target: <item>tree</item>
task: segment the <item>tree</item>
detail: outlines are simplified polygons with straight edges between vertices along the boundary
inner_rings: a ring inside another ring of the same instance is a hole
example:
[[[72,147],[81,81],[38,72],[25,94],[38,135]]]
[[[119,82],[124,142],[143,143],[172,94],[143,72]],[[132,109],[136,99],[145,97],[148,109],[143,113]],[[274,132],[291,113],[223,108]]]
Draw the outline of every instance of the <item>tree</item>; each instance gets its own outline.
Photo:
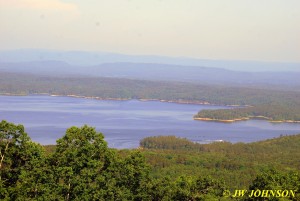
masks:
[[[96,182],[97,176],[105,171],[109,165],[110,161],[110,156],[107,144],[104,140],[104,136],[93,128],[86,125],[80,128],[76,127],[72,127],[67,130],[65,135],[61,139],[57,140],[57,146],[54,154],[53,155],[51,163],[55,171],[57,186],[56,192],[61,196],[61,199],[70,200],[93,200],[93,197],[96,193]]]
[[[80,128],[76,127],[72,127],[67,130],[65,135],[61,139],[57,140],[57,146],[51,160],[52,169],[54,169],[57,187],[52,191],[57,194],[52,196],[63,200],[144,200],[147,196],[147,183],[149,180],[149,168],[146,164],[144,158],[140,152],[133,152],[123,159],[119,158],[116,154],[114,150],[108,148],[106,143],[102,134],[98,132],[93,128],[86,125]]]
[[[31,141],[27,133],[25,133],[23,125],[15,125],[4,120],[0,122],[0,190],[0,199],[7,200],[9,199],[14,200],[23,199],[20,197],[24,196],[23,198],[27,197],[27,198],[34,194],[36,195],[40,190],[37,179],[36,175],[32,174],[41,163],[44,159],[44,155],[41,146]],[[26,177],[30,175],[30,177]]]

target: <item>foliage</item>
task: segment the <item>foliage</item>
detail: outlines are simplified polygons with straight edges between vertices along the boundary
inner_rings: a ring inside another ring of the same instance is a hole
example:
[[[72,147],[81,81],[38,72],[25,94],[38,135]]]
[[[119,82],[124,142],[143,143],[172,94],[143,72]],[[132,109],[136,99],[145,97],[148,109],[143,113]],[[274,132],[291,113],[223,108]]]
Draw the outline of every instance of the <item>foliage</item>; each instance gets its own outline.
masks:
[[[260,189],[264,188],[281,189],[285,188],[299,191],[299,161],[294,159],[299,157],[300,135],[282,137],[255,143],[246,144],[242,143],[233,144],[225,142],[202,145],[172,136],[146,138],[140,144],[144,147],[140,150],[117,150],[108,148],[103,135],[93,128],[86,125],[80,128],[76,127],[69,128],[61,139],[57,139],[57,146],[46,146],[47,154],[42,146],[32,142],[24,130],[23,126],[1,121],[0,126],[0,149],[1,153],[0,180],[0,200],[156,200],[231,200],[231,198],[222,196],[225,191],[239,188]],[[299,199],[299,194],[297,198],[290,198],[294,200]]]
[[[296,192],[297,192],[295,197],[291,197],[293,198],[291,199],[295,201],[300,200],[300,194],[299,196],[300,188],[300,177],[299,173],[290,171],[292,172],[283,173],[273,169],[264,172],[258,175],[253,181],[249,188],[249,190],[265,189],[280,190],[292,190]],[[255,197],[247,199],[248,200],[266,200],[265,198],[253,198]],[[271,198],[267,200],[273,200],[276,201],[280,199],[275,197],[276,198]]]
[[[140,145],[148,162],[153,168],[151,173],[154,177],[159,178],[166,175],[175,178],[179,175],[199,176],[204,175],[209,175],[216,179],[221,178],[232,188],[239,189],[243,189],[248,187],[253,179],[255,179],[256,175],[270,168],[275,168],[281,171],[291,171],[289,170],[299,171],[300,161],[295,159],[300,158],[299,148],[300,146],[300,134],[296,135],[284,136],[259,142],[249,143],[238,143],[234,144],[227,142],[217,142],[209,144],[202,144],[191,142],[186,139],[178,138],[174,136],[165,136],[149,137],[142,140]]]
[[[23,195],[27,190],[28,194],[28,197],[35,196],[39,193],[40,187],[43,184],[39,183],[44,179],[42,177],[38,177],[40,167],[43,166],[44,160],[44,154],[41,146],[31,141],[27,133],[25,133],[23,125],[16,125],[9,123],[5,121],[0,121],[0,171],[0,184],[1,188],[0,193],[0,198],[5,200],[9,198],[15,200],[17,199],[19,195]],[[27,185],[31,182],[30,186]]]
[[[140,146],[144,148],[153,149],[168,149],[179,150],[177,149],[184,150],[188,150],[201,149],[202,147],[197,144],[190,141],[185,138],[179,138],[175,136],[154,136],[152,137],[147,137],[141,140],[140,142]]]
[[[149,198],[146,190],[149,182],[149,168],[140,152],[132,152],[123,158],[119,157],[114,150],[108,148],[103,135],[93,128],[86,126],[80,128],[72,127],[67,130],[65,136],[58,140],[55,149],[50,149],[54,152],[45,155],[42,147],[32,142],[25,132],[22,125],[16,125],[2,121],[0,125],[1,170],[0,187],[1,185],[0,195],[2,200],[144,200]]]

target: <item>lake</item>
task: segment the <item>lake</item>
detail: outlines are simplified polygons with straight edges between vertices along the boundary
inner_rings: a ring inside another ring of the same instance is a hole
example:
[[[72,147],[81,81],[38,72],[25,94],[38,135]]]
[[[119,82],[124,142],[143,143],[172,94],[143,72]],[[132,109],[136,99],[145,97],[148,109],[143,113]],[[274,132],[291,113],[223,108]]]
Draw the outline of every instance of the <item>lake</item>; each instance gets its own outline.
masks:
[[[0,119],[15,123],[24,124],[26,131],[33,140],[42,144],[55,144],[57,139],[63,136],[66,129],[72,126],[81,126],[86,124],[94,127],[105,135],[105,139],[108,143],[109,147],[120,148],[135,148],[139,146],[139,141],[144,138],[149,136],[168,135],[175,135],[179,137],[183,137],[201,143],[206,143],[223,140],[233,142],[252,142],[277,137],[281,135],[288,135],[300,133],[300,124],[292,123],[272,123],[262,120],[251,120],[232,123],[206,122],[193,120],[193,115],[203,109],[210,109],[225,108],[227,107],[203,105],[170,103],[155,101],[145,101],[133,100],[123,101],[101,100],[88,99],[80,98],[44,96],[39,95],[37,96],[0,96]]]

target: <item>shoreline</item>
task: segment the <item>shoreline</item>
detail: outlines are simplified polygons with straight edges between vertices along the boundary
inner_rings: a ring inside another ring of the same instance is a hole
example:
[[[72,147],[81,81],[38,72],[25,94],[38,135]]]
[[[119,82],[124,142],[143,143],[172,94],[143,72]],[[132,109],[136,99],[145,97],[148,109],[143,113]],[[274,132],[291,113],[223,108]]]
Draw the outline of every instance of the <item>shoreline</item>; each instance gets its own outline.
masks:
[[[145,102],[150,101],[155,101],[171,103],[184,104],[204,105],[215,106],[235,107],[248,107],[248,105],[242,106],[244,105],[227,105],[213,104],[206,101],[191,101],[179,99],[177,100],[173,100],[157,99],[139,98],[135,99],[129,98],[104,98],[96,96],[84,96],[72,94],[63,95],[57,94],[42,93],[26,94],[19,94],[5,93],[1,93],[0,96],[31,96],[42,95],[56,97],[64,97],[81,98],[86,99],[105,100],[121,101],[136,100]]]
[[[191,101],[179,99],[177,100],[170,100],[160,99],[142,98],[135,98],[137,99],[129,98],[103,98],[95,96],[82,96],[69,94],[67,95],[50,94],[46,94],[46,93],[44,94],[33,94],[36,95],[43,95],[56,96],[65,97],[82,98],[86,99],[105,100],[124,101],[132,100],[136,100],[144,102],[150,101],[154,101],[170,103],[183,104],[205,105],[212,106],[218,106],[223,107],[221,106],[228,107],[234,107],[232,108],[239,107],[254,107],[250,105],[234,105],[216,104],[210,103],[206,101]],[[24,95],[27,96],[29,95]]]
[[[136,100],[145,102],[150,101],[155,101],[171,103],[182,104],[206,105],[211,106],[215,106],[236,107],[252,107],[254,106],[248,105],[223,105],[213,104],[206,101],[189,101],[180,99],[176,100],[154,99],[138,98],[140,99],[122,98],[104,98],[96,96],[83,96],[71,94],[66,95],[52,94],[46,93],[24,94],[23,94],[1,93],[0,96],[28,96],[43,95],[55,97],[62,97],[81,98],[85,99],[104,100],[121,101]],[[248,116],[250,117],[246,117],[234,119],[216,119],[201,117],[193,117],[193,120],[204,121],[210,121],[224,123],[232,123],[240,121],[246,121],[252,119],[261,119],[269,121],[271,123],[300,123],[300,121],[288,120],[270,120],[270,118],[263,116]]]
[[[184,104],[188,104],[203,105],[220,106],[222,105],[220,105],[212,104],[208,102],[204,101],[194,101],[178,100],[174,100],[156,99],[138,98],[137,99],[127,98],[105,98],[94,96],[80,96],[71,94],[67,95],[60,95],[48,94],[51,96],[72,97],[75,98],[95,99],[96,100],[110,100],[121,101],[136,100],[144,102],[151,101],[155,101],[171,103]],[[223,105],[226,106],[228,105]],[[238,106],[241,107],[243,106]]]
[[[224,123],[232,123],[240,121],[246,121],[252,119],[266,120],[271,123],[300,123],[300,121],[288,120],[270,120],[270,118],[262,116],[250,116],[252,117],[248,117],[233,119],[228,119],[224,120],[220,119],[204,118],[205,117],[199,118],[201,117],[196,117],[192,118],[195,120],[204,121],[210,121]]]

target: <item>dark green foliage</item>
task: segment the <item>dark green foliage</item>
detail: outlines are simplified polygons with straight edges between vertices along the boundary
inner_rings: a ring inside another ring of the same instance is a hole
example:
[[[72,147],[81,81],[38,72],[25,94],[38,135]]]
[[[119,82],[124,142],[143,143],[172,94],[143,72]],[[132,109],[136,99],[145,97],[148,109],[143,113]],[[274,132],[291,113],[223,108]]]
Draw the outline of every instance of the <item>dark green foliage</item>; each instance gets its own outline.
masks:
[[[1,188],[0,193],[0,199],[8,199],[17,200],[23,196],[28,198],[37,196],[41,190],[42,183],[43,177],[39,177],[39,169],[43,166],[44,160],[44,154],[43,150],[41,146],[31,141],[24,129],[23,125],[16,125],[9,123],[5,121],[0,121],[0,169],[0,184]]]
[[[198,144],[194,143],[184,138],[179,138],[175,136],[157,136],[159,137],[152,136],[154,137],[149,137],[145,138],[140,141],[140,146],[144,148],[153,149],[168,149],[179,150],[177,149],[184,150],[193,150],[197,149],[201,150],[203,148]]]
[[[149,167],[145,162],[143,155],[138,151],[128,153],[125,158],[120,158],[114,150],[108,148],[103,135],[93,128],[86,126],[80,128],[76,127],[72,127],[67,130],[65,136],[58,140],[55,148],[51,147],[50,152],[45,156],[43,147],[30,141],[30,139],[24,131],[23,125],[16,125],[2,121],[0,124],[1,171],[0,184],[0,199],[3,200],[149,200],[148,183],[150,183],[149,172]]]
[[[95,193],[95,190],[97,175],[105,171],[109,165],[110,160],[106,143],[102,134],[98,133],[94,129],[87,126],[81,127],[83,128],[71,127],[66,131],[66,135],[57,141],[57,145],[51,162],[54,173],[58,182],[56,191],[58,191],[61,197],[67,200],[75,200],[79,197],[85,200],[92,200]]]
[[[108,148],[103,135],[90,126],[72,127],[67,130],[65,136],[58,140],[56,146],[47,146],[47,155],[43,147],[31,141],[25,132],[23,125],[15,125],[2,120],[0,124],[0,149],[1,153],[0,180],[0,200],[137,200],[219,200],[224,201],[233,199],[222,196],[226,190],[242,189],[261,189],[266,188],[299,190],[300,185],[299,170],[299,157],[300,135],[282,137],[255,143],[246,144],[242,143],[233,144],[225,142],[202,145],[172,136],[146,138],[140,143],[143,147],[141,151],[133,150],[116,150]],[[297,198],[291,198],[298,201],[299,194]]]
[[[123,159],[119,158],[114,151],[108,148],[106,143],[102,134],[97,132],[94,128],[84,126],[80,128],[72,127],[68,129],[65,136],[57,141],[57,145],[54,153],[51,159],[52,168],[56,179],[57,186],[54,190],[60,199],[71,200],[140,200],[146,196],[143,190],[148,178],[149,172],[148,168],[142,155],[138,152],[131,153]]]
[[[183,174],[191,176],[211,175],[213,179],[223,178],[230,188],[247,188],[252,180],[256,177],[257,174],[271,167],[277,168],[279,171],[299,170],[300,162],[298,159],[300,155],[299,149],[300,145],[300,135],[284,136],[278,138],[252,143],[238,143],[234,144],[227,142],[219,142],[208,144],[201,144],[189,142],[185,139],[169,136],[149,137],[142,140],[141,145],[146,158],[153,168],[151,174],[158,178],[168,175],[173,178]]]

